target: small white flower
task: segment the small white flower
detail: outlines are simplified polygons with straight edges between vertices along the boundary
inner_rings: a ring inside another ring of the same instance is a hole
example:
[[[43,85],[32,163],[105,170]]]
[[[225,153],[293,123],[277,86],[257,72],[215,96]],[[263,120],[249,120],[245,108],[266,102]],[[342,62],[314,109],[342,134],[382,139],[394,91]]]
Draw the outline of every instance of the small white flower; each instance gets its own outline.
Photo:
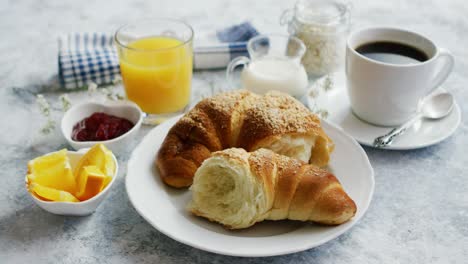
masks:
[[[312,89],[309,91],[309,95],[313,98],[314,98],[318,97],[319,93],[319,91],[314,89]]]
[[[323,90],[327,92],[328,91],[332,90],[334,86],[334,84],[333,80],[330,75],[326,75],[325,79],[324,77],[323,86]]]
[[[50,106],[46,99],[45,98],[42,94],[38,94],[37,97],[36,102],[38,103],[40,110],[43,115],[47,117],[50,116]]]
[[[101,91],[99,92],[105,95],[108,95],[112,92],[107,88],[102,88],[98,91]]]
[[[97,90],[98,86],[97,84],[93,82],[89,82],[88,87],[88,94],[90,95],[95,94],[93,93]]]
[[[55,128],[56,123],[55,122],[55,121],[49,118],[47,121],[47,123],[41,128],[41,132],[44,134],[48,134],[52,132]]]
[[[319,114],[322,119],[327,119],[329,115],[329,112],[325,109],[320,109],[318,114]]]
[[[121,76],[119,75],[115,76],[115,77],[112,81],[112,82],[114,85],[119,84],[122,80]]]
[[[62,109],[64,112],[68,110],[71,106],[71,104],[72,104],[70,99],[67,94],[62,94],[61,96],[60,94],[59,100],[61,101],[62,105]]]

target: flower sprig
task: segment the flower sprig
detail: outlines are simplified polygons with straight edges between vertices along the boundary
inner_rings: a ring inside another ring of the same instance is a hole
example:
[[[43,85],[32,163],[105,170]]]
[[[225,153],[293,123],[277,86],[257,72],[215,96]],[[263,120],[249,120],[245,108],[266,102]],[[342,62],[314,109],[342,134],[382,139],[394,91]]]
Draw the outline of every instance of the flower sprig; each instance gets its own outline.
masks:
[[[71,106],[72,104],[70,99],[67,94],[63,94],[59,97],[59,101],[60,100],[62,105],[62,109],[64,112],[68,110]]]
[[[120,84],[122,80],[121,80],[120,76],[118,76],[112,80],[112,85],[98,89],[100,87],[94,82],[89,82],[87,89],[88,96],[91,97],[96,96],[97,92],[98,93],[105,95],[107,99],[112,100],[121,100],[125,99],[123,95],[120,94],[114,90],[117,84]],[[52,107],[46,99],[41,93],[36,96],[36,101],[39,107],[41,114],[46,118],[46,122],[40,130],[42,134],[49,134],[55,129],[56,125],[56,121],[51,118]],[[64,113],[72,106],[72,102],[67,94],[63,94],[58,97],[61,104],[61,109]]]
[[[124,96],[116,92],[115,93],[114,87],[115,89],[116,85],[121,83],[122,80],[119,75],[112,80],[112,86],[103,87],[98,90],[98,86],[97,84],[93,82],[89,82],[88,87],[88,94],[90,97],[94,96],[98,92],[106,96],[108,98],[107,99],[115,101],[116,100],[124,100],[125,98]]]
[[[39,108],[41,112],[44,116],[49,117],[50,115],[50,105],[43,95],[42,94],[38,94],[36,100],[36,101],[38,104]]]
[[[43,134],[48,134],[52,132],[55,129],[56,123],[51,117],[51,109],[50,105],[43,95],[42,94],[38,94],[36,100],[37,103],[39,107],[41,113],[47,118],[47,122],[46,123],[40,130]]]
[[[331,75],[327,75],[322,78],[316,81],[313,88],[309,90],[309,96],[314,99],[317,99],[321,94],[330,92],[334,87],[335,86],[333,78]],[[318,115],[323,119],[327,119],[329,115],[329,111],[323,108],[320,108],[317,103],[316,100],[313,100],[313,104],[311,105],[310,106],[312,112]]]

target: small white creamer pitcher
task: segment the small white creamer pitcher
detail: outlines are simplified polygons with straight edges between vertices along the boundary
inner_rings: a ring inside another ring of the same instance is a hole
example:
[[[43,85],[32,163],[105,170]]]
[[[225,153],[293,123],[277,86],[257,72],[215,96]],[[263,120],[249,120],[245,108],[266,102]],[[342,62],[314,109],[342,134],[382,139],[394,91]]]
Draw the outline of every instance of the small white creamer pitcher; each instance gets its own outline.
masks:
[[[231,85],[234,86],[233,76],[233,72],[236,67],[242,65],[244,66],[241,76],[241,83],[243,88],[259,94],[263,94],[271,90],[276,90],[287,93],[298,98],[305,94],[308,83],[306,71],[301,63],[301,59],[304,54],[306,49],[302,41],[295,37],[286,35],[273,34],[271,35],[261,35],[253,38],[248,42],[247,47],[250,59],[244,56],[238,57],[231,61],[227,68],[227,78]]]

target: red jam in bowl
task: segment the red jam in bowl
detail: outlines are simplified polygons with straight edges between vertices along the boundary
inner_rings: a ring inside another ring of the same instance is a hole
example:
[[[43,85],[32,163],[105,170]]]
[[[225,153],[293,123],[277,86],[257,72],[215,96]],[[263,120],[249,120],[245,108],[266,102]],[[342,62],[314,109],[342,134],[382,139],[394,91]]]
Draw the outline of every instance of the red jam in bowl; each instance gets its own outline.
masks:
[[[74,125],[72,132],[72,139],[76,141],[101,141],[113,139],[118,137],[124,134],[130,130],[134,125],[132,122],[126,119],[111,115],[106,114],[101,112],[96,112],[90,116],[80,121]]]

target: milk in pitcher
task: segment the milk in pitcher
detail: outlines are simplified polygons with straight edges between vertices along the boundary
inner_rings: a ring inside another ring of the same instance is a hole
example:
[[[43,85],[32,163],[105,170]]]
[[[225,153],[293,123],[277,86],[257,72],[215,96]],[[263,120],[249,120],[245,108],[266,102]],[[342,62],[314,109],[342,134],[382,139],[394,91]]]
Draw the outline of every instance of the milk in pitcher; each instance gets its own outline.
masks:
[[[308,82],[306,71],[302,65],[288,58],[269,57],[265,57],[253,61],[242,71],[241,78],[244,88],[258,94],[264,94],[271,90],[276,90],[287,93],[293,96],[298,97],[302,96],[305,93]]]

